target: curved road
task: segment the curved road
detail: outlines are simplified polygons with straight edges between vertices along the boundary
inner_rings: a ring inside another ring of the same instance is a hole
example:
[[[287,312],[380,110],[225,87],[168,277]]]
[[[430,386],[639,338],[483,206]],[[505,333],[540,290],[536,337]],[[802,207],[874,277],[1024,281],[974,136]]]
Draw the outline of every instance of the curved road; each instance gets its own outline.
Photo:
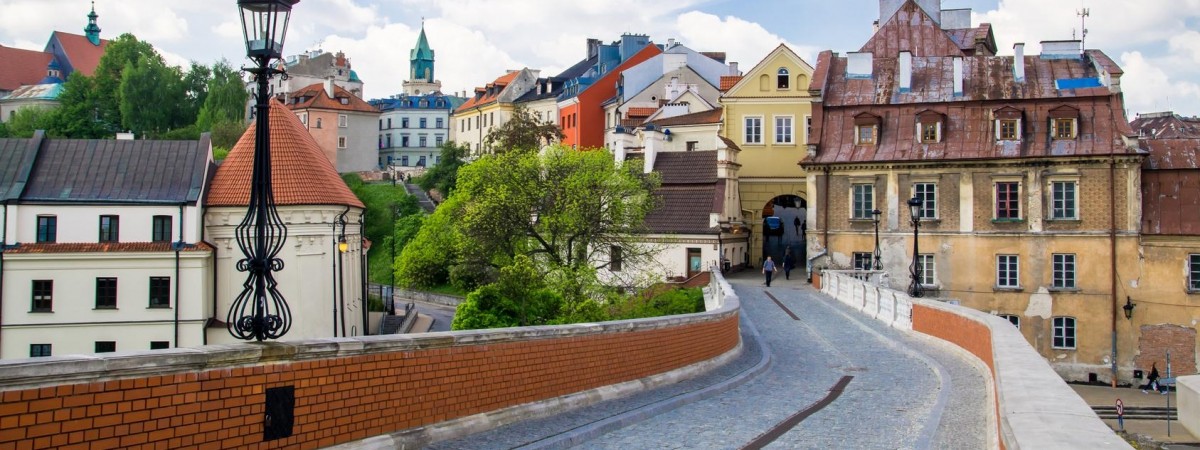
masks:
[[[970,364],[959,352],[934,339],[895,330],[862,316],[796,280],[779,280],[767,289],[755,273],[730,278],[742,301],[743,354],[723,367],[692,380],[536,420],[529,420],[459,439],[435,443],[429,448],[544,448],[577,442],[579,448],[613,449],[720,448],[867,448],[871,449],[948,448],[965,449],[988,448],[989,424],[986,380],[979,366]],[[602,434],[599,425],[616,417],[625,417],[625,426]],[[665,401],[689,398],[680,406],[661,413]],[[722,383],[729,386],[718,392],[703,393]]]

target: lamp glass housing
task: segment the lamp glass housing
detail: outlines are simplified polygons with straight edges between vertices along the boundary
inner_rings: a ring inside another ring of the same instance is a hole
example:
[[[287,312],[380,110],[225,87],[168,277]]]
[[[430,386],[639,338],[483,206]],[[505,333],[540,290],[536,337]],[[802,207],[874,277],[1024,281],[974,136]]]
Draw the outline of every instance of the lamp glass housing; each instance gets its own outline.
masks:
[[[917,197],[913,197],[907,201],[907,203],[910,209],[910,213],[913,220],[915,221],[919,220],[920,209],[921,205],[921,199]]]
[[[253,58],[276,59],[281,57],[288,24],[292,7],[300,0],[238,0],[238,4],[241,14],[241,20],[247,51],[247,55]]]
[[[340,238],[339,239],[338,244],[338,248],[340,252],[344,253],[348,251],[349,247],[348,243],[345,237],[344,236]]]

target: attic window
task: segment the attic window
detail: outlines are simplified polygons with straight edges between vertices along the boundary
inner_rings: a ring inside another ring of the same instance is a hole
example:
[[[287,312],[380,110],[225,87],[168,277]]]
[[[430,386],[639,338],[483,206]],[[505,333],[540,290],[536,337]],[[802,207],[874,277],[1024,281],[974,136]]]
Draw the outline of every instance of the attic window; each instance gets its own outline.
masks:
[[[777,76],[777,89],[788,89],[790,80],[789,71],[785,68],[782,67],[778,69]]]
[[[940,143],[942,140],[945,116],[935,111],[925,110],[917,115],[917,136],[918,142],[926,144],[936,143]]]
[[[1020,110],[1010,107],[1005,107],[994,111],[995,124],[995,139],[998,141],[1017,141],[1021,140],[1022,130],[1022,114]]]
[[[1049,111],[1050,122],[1051,138],[1055,140],[1071,140],[1076,138],[1078,134],[1078,124],[1079,110],[1068,105],[1063,105]]]
[[[345,97],[340,97],[339,100],[342,105],[348,105],[349,101],[349,99]]]
[[[879,139],[880,117],[867,113],[862,113],[854,117],[854,140],[856,145],[876,145]]]

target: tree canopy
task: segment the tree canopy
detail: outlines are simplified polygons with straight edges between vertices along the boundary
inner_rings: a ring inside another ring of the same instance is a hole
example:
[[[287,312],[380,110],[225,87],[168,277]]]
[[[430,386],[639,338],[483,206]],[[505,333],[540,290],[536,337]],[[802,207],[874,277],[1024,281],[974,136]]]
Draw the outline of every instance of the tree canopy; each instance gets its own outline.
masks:
[[[515,151],[537,151],[544,145],[549,145],[564,138],[563,134],[557,125],[534,116],[525,106],[517,105],[514,110],[510,119],[497,127],[491,129],[484,138],[485,145],[492,153],[503,153]]]

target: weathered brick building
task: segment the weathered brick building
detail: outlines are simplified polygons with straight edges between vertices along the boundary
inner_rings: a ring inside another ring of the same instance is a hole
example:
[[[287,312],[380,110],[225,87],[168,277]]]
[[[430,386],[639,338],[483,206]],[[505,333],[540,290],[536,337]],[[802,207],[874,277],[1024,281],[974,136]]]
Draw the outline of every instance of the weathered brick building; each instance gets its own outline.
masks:
[[[1044,41],[1040,55],[1024,55],[1024,44],[1014,46],[1014,56],[998,56],[990,24],[970,27],[968,10],[940,11],[939,1],[882,1],[879,30],[859,51],[842,56],[827,51],[820,54],[810,88],[815,96],[813,134],[802,167],[808,174],[809,207],[815,212],[806,241],[816,266],[869,268],[873,261],[877,209],[882,265],[895,288],[905,289],[915,277],[930,296],[956,300],[964,305],[1008,317],[1066,379],[1129,379],[1134,363],[1137,330],[1125,319],[1122,308],[1132,291],[1137,268],[1125,263],[1138,257],[1140,204],[1138,186],[1143,153],[1125,116],[1120,83],[1122,71],[1103,51],[1084,49],[1079,41]],[[918,203],[920,253],[914,258],[910,199]]]

